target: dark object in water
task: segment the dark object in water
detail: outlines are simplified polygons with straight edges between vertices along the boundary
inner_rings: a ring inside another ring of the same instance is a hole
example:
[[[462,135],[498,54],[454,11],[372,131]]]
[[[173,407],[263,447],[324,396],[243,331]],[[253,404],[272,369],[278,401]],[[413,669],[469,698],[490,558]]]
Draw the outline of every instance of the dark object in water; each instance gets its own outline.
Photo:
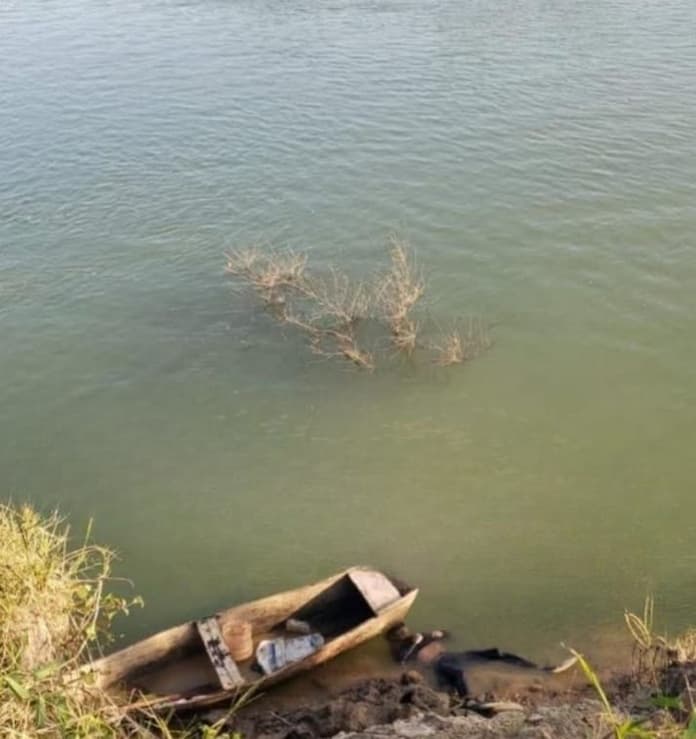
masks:
[[[411,659],[420,653],[428,646],[434,642],[444,640],[449,637],[449,633],[443,630],[435,630],[427,632],[412,632],[403,624],[399,624],[386,634],[386,638],[390,642],[391,652],[394,659],[400,663],[404,664]]]
[[[558,673],[566,670],[577,662],[575,656],[554,667],[541,667],[531,661],[512,653],[502,652],[496,648],[458,652],[445,652],[441,645],[435,644],[450,636],[447,632],[440,630],[425,632],[411,632],[405,625],[401,624],[386,633],[394,658],[402,664],[414,659],[433,665],[438,680],[443,684],[456,689],[461,697],[469,695],[469,690],[466,679],[467,670],[480,665],[505,665],[527,670],[549,673]]]
[[[522,657],[511,653],[501,652],[496,648],[480,650],[473,650],[461,652],[445,652],[438,657],[434,666],[435,672],[439,680],[446,685],[455,689],[459,695],[463,697],[469,695],[469,691],[465,676],[467,668],[477,665],[494,663],[509,665],[520,668],[555,674],[565,671],[574,665],[577,660],[575,656],[556,666],[540,666]]]

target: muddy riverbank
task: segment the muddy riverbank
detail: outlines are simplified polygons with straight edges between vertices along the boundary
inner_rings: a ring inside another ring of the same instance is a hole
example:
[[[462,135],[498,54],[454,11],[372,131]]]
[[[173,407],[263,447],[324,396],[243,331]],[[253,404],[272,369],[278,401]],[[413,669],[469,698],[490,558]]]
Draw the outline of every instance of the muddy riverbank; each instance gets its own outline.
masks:
[[[530,685],[521,691],[504,691],[497,695],[489,694],[466,703],[453,694],[438,690],[425,683],[421,675],[408,672],[400,678],[378,678],[362,681],[319,704],[309,704],[289,710],[247,709],[236,720],[233,727],[245,736],[261,739],[316,739],[320,737],[362,737],[381,736],[406,737],[429,736],[437,737],[510,736],[537,737],[545,739],[549,736],[585,737],[601,711],[601,706],[584,686],[568,681],[565,687],[552,688]]]
[[[245,737],[260,739],[317,739],[324,737],[351,739],[430,737],[434,739],[446,739],[518,737],[522,739],[576,739],[608,735],[618,723],[635,719],[649,737],[680,736],[690,717],[689,684],[696,684],[696,663],[664,668],[649,681],[621,669],[605,671],[601,678],[611,705],[611,714],[579,668],[547,680],[502,680],[491,690],[464,701],[455,694],[437,688],[422,671],[408,670],[399,675],[361,680],[322,701],[276,709],[262,701],[243,710],[231,726]]]

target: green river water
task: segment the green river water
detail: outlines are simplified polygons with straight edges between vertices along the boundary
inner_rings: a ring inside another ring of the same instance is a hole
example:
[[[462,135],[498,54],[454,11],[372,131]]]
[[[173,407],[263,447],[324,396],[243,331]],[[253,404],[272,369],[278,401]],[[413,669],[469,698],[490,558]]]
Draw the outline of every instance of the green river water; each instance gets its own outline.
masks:
[[[3,495],[65,512],[78,530],[93,516],[97,540],[115,548],[147,607],[122,625],[128,639],[225,605],[314,579],[352,563],[373,563],[421,586],[412,624],[450,628],[461,645],[507,647],[535,657],[558,653],[560,640],[583,645],[620,626],[623,607],[640,608],[645,592],[655,592],[661,625],[672,630],[696,620],[696,528],[693,523],[696,417],[696,7],[691,0],[437,0],[431,1],[109,0],[3,1],[0,8],[0,464]],[[384,261],[384,239],[392,230],[410,240],[428,274],[428,314],[440,323],[475,314],[489,321],[495,346],[481,358],[454,369],[397,361],[370,375],[313,357],[296,334],[280,330],[224,277],[224,250],[254,242],[306,250],[319,269],[331,263],[368,278]]]

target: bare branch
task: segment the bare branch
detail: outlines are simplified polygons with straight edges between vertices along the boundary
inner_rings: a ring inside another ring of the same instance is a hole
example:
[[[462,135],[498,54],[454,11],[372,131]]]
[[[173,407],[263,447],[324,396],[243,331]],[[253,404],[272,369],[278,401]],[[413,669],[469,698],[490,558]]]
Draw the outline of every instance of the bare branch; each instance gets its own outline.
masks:
[[[271,305],[285,302],[286,298],[285,293],[288,289],[298,288],[303,283],[307,257],[303,254],[298,254],[290,250],[286,251],[278,251],[264,254],[256,246],[227,253],[227,261],[226,272],[235,277],[240,278],[251,285],[267,304]]]
[[[391,263],[389,271],[380,279],[377,290],[377,301],[385,321],[389,327],[392,335],[392,342],[397,349],[410,353],[415,349],[418,325],[410,318],[411,311],[423,295],[425,288],[425,281],[406,245],[394,237],[390,241],[390,255]]]
[[[474,358],[490,347],[492,343],[485,325],[479,320],[469,319],[467,326],[463,328],[455,328],[443,336],[440,343],[432,345],[432,349],[437,352],[435,363],[442,366],[447,366],[462,363]]]

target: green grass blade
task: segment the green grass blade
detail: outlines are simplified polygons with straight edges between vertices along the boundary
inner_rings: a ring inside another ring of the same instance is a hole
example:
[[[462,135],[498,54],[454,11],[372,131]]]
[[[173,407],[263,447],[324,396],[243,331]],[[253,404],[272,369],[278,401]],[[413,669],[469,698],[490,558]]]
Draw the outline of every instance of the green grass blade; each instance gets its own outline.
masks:
[[[8,675],[3,676],[4,681],[9,688],[14,694],[17,698],[23,701],[28,701],[30,696],[28,690],[16,680]]]

